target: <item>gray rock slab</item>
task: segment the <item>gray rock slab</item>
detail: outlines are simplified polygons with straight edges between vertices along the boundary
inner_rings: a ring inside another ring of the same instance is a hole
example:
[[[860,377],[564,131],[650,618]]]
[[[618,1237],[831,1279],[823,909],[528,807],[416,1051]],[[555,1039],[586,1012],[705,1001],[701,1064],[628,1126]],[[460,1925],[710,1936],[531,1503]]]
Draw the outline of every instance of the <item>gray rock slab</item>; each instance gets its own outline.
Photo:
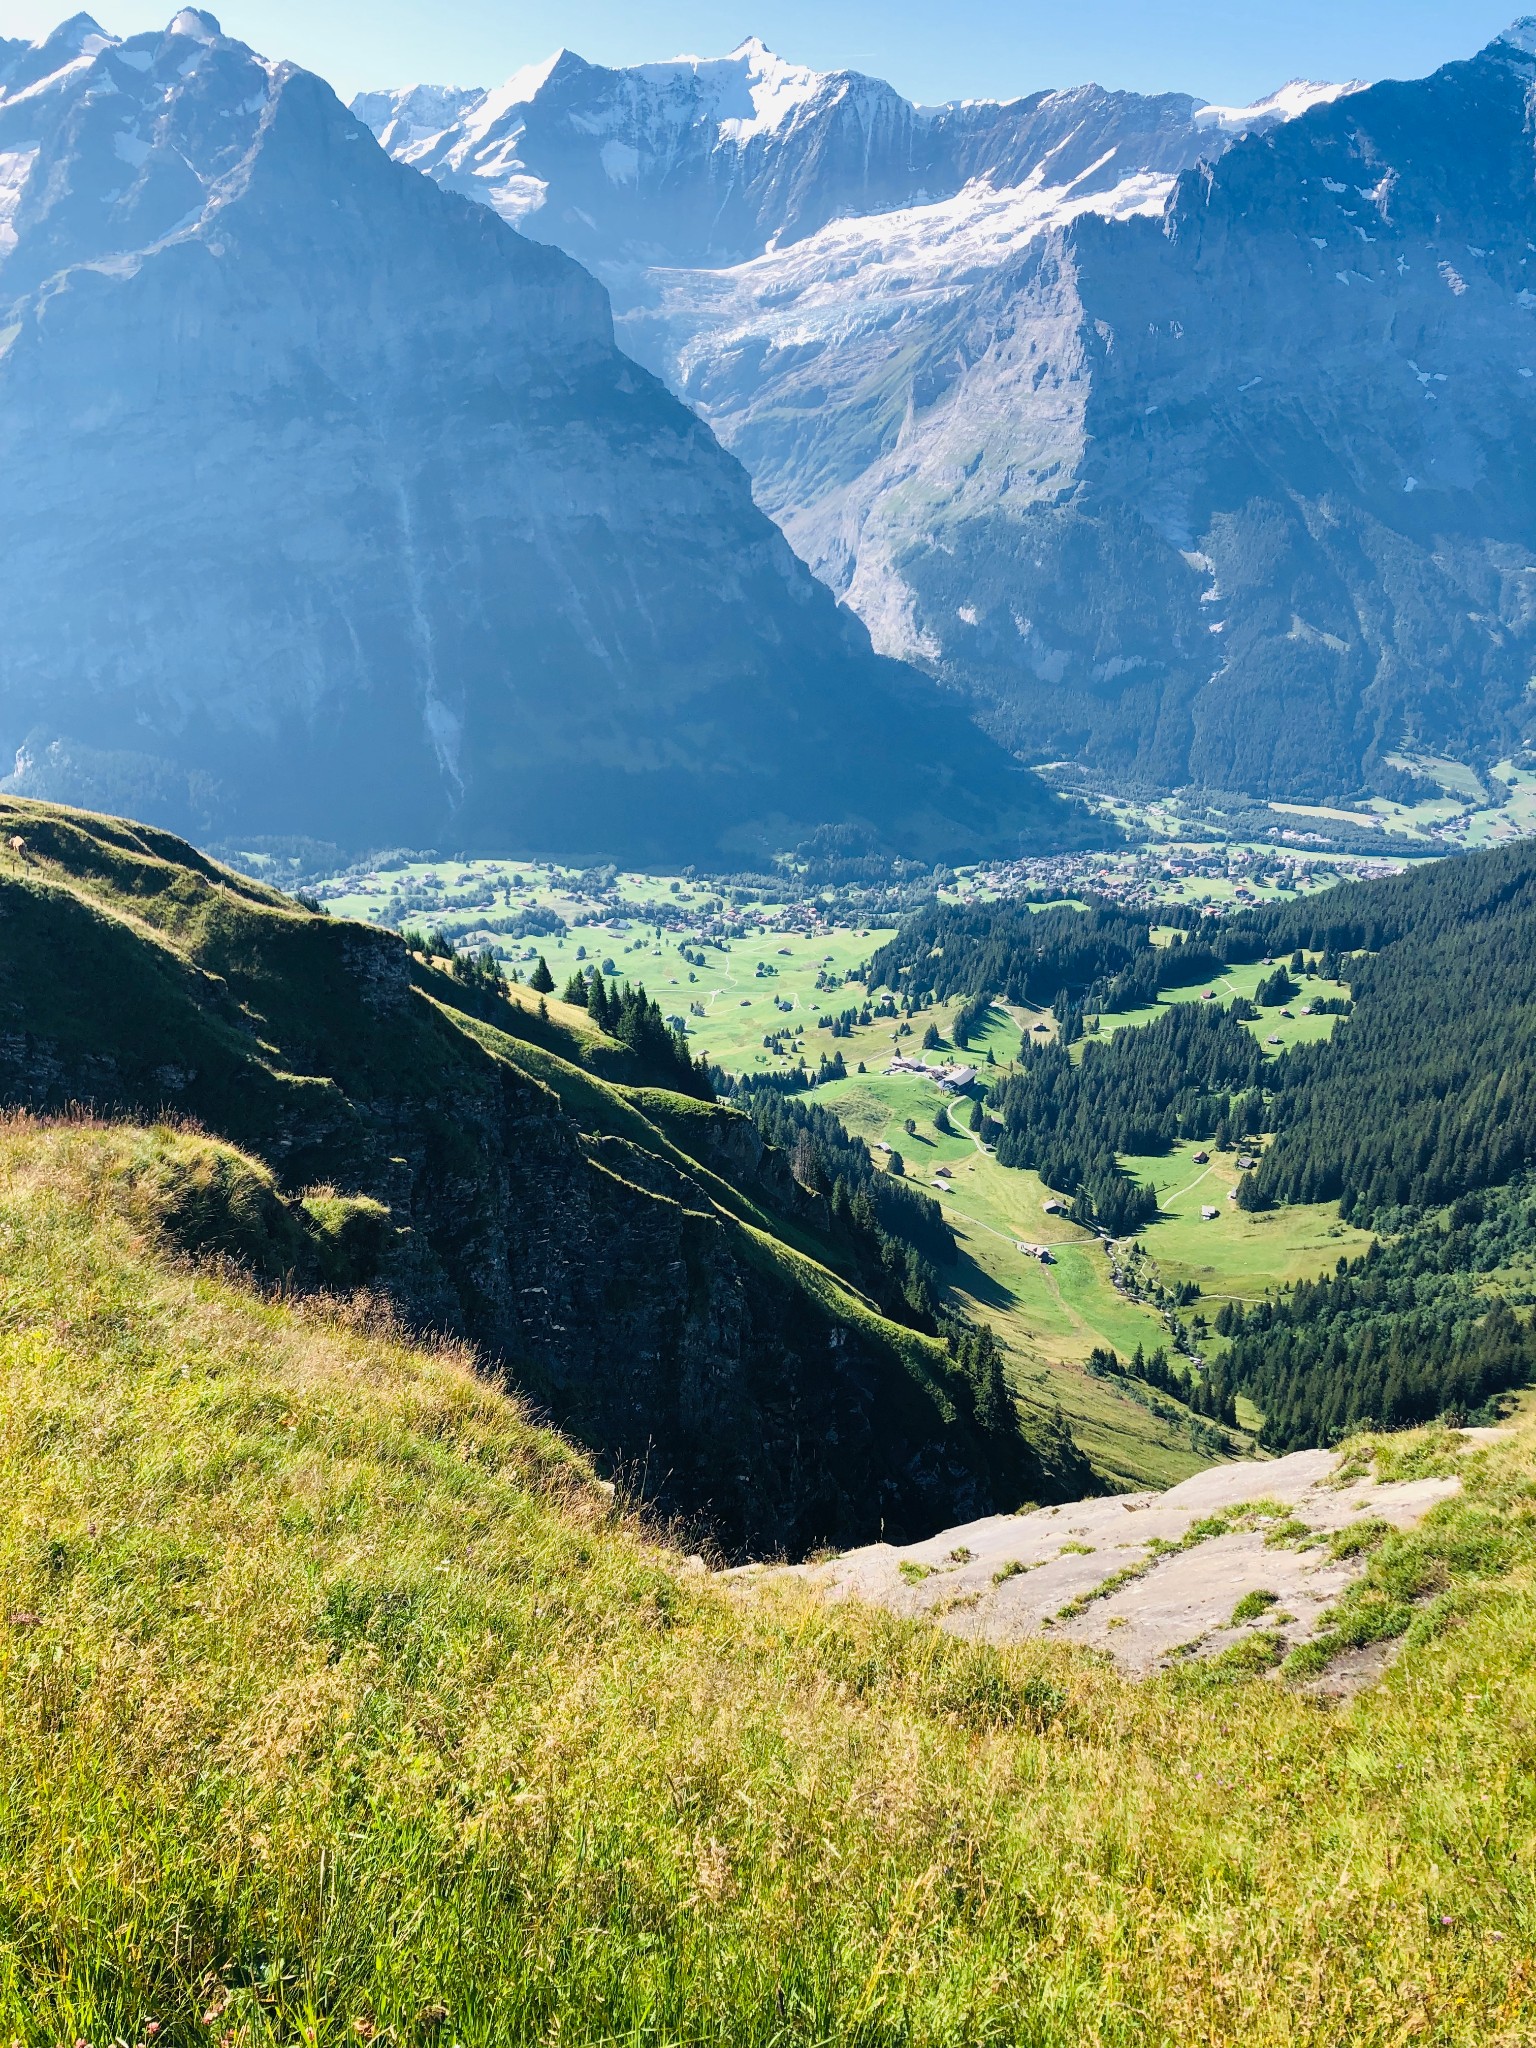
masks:
[[[1257,1631],[1275,1630],[1288,1650],[1318,1634],[1325,1613],[1365,1568],[1365,1554],[1338,1558],[1326,1540],[1335,1532],[1372,1518],[1406,1529],[1460,1489],[1455,1475],[1380,1483],[1368,1475],[1338,1482],[1345,1463],[1336,1452],[1311,1449],[1267,1463],[1214,1466],[1166,1491],[1092,1499],[959,1525],[914,1545],[875,1544],[815,1564],[733,1573],[737,1579],[797,1576],[834,1599],[857,1598],[976,1639],[1003,1644],[1042,1634],[1103,1650],[1129,1675],[1146,1675],[1182,1656],[1213,1656]],[[1232,1619],[1239,1602],[1259,1593],[1273,1596],[1263,1613],[1239,1624]],[[1360,1673],[1368,1679],[1382,1667],[1378,1658]],[[1470,1441],[1491,1432],[1464,1432]]]

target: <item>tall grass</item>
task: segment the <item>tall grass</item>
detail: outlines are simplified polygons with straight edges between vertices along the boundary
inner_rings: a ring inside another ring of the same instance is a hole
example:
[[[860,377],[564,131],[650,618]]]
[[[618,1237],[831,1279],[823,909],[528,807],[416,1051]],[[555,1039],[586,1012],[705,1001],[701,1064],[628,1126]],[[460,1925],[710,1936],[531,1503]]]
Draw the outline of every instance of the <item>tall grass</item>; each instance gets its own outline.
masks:
[[[409,1347],[362,1315],[268,1300],[163,1253],[141,1203],[122,1204],[124,1148],[195,1146],[197,1139],[15,1123],[0,1134],[0,2039],[41,2044],[317,2042],[852,2044],[1515,2044],[1535,2040],[1536,1608],[1532,1593],[1536,1434],[1464,1459],[1467,1491],[1412,1537],[1384,1537],[1368,1569],[1412,1618],[1404,1655],[1379,1688],[1339,1707],[1268,1680],[1193,1674],[1131,1685],[1085,1654],[1038,1644],[999,1654],[855,1606],[725,1590],[617,1512],[577,1456],[475,1378],[464,1354]]]

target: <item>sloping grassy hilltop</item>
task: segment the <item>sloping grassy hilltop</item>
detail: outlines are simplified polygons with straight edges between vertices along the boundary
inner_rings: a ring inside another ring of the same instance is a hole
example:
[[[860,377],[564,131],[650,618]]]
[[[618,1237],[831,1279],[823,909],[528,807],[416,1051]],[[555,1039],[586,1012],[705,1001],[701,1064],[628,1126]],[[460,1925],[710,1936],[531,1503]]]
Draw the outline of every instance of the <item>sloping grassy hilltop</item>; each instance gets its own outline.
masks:
[[[478,1379],[458,1351],[413,1349],[356,1310],[270,1300],[171,1255],[164,1235],[194,1198],[247,1245],[265,1230],[261,1169],[190,1135],[16,1120],[0,1130],[0,2028],[18,2043],[494,2043],[945,2044],[1505,2044],[1533,2039],[1536,1816],[1536,1433],[1528,1421],[1461,1460],[1465,1492],[1372,1555],[1379,1603],[1396,1602],[1405,1649],[1381,1686],[1342,1706],[1229,1671],[1125,1682],[1083,1652],[1042,1644],[995,1652],[856,1607],[728,1590],[626,1519],[576,1456]]]

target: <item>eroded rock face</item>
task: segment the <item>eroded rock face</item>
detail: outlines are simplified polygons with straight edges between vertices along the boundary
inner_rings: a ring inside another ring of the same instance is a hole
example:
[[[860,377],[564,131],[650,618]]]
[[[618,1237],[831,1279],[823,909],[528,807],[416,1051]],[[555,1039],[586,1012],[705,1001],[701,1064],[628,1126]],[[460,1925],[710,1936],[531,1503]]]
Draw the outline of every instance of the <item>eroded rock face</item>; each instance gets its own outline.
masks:
[[[932,853],[1072,833],[1061,807],[922,677],[873,656],[863,629],[797,561],[705,426],[615,347],[606,293],[575,261],[393,162],[315,76],[260,58],[189,8],[162,34],[115,41],[84,17],[0,62],[0,742],[14,791],[150,818],[205,835],[301,833],[350,846],[433,843],[669,859],[769,852],[836,818]]]

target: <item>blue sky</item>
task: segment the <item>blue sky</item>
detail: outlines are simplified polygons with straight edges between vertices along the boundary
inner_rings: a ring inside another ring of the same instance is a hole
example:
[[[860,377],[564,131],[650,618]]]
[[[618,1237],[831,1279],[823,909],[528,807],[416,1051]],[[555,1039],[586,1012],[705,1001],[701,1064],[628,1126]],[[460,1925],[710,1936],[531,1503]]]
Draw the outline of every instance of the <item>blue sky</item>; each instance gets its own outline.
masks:
[[[595,61],[626,63],[688,51],[718,54],[754,32],[787,57],[823,68],[848,66],[886,77],[908,96],[928,102],[954,97],[997,97],[1088,80],[1145,91],[1180,88],[1213,100],[1246,103],[1295,75],[1321,79],[1418,75],[1451,58],[1468,55],[1509,23],[1514,0],[1183,0],[655,0],[641,8],[623,0],[295,0],[212,0],[225,28],[269,55],[290,57],[322,73],[346,96],[361,86],[415,82],[491,83],[564,44]],[[80,0],[0,0],[0,33],[37,36],[73,10]],[[125,34],[160,25],[174,10],[174,0],[99,0],[90,10],[112,31]]]

